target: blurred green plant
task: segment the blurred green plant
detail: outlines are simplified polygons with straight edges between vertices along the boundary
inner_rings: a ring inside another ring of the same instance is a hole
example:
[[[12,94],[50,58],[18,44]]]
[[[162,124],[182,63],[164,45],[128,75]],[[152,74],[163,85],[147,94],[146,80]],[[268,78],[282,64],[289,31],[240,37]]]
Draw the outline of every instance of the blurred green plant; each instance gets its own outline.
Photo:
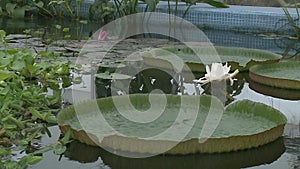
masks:
[[[287,18],[288,22],[289,25],[293,28],[295,36],[299,39],[297,40],[300,40],[300,15],[298,6],[296,2],[295,3],[295,7],[297,15],[296,18],[293,18],[287,8],[283,8],[283,10]]]
[[[76,19],[80,20],[80,12],[81,4],[83,0],[13,0],[7,1],[9,0],[3,0],[3,1],[0,7],[0,15],[6,15],[13,18],[23,18],[26,16],[27,12],[32,12],[28,14],[33,14],[38,13],[39,15],[51,17],[56,17],[60,18],[64,17],[64,14],[68,14],[72,19]]]
[[[144,12],[148,11],[153,12],[156,10],[157,5],[159,2],[159,0],[141,0],[140,2],[147,4],[144,11],[140,11],[139,7],[138,6],[138,0],[111,0],[113,1],[107,0],[95,0],[89,11],[90,17],[88,18],[92,19],[99,18],[98,14],[99,16],[100,14],[100,19],[103,23],[107,23],[113,20],[114,19],[128,15],[133,14],[140,12]],[[185,17],[191,6],[196,5],[196,3],[206,3],[212,6],[219,8],[228,8],[229,6],[224,3],[220,1],[212,0],[182,0],[182,2],[185,2],[187,6],[185,11],[182,17]],[[178,10],[179,0],[174,0],[175,4],[170,5],[172,4],[170,3],[174,1],[168,0],[168,13],[171,14],[171,11],[174,6],[174,14],[176,15],[178,14]]]
[[[80,12],[81,10],[81,5],[83,2],[83,0],[26,0],[22,1],[20,0],[16,0],[8,1],[4,0],[1,4],[5,4],[0,7],[0,15],[5,14],[10,17],[23,18],[26,14],[27,11],[31,11],[31,13],[37,13],[43,16],[63,18],[66,15],[70,16],[73,19],[81,20]],[[107,23],[113,20],[113,19],[140,12],[141,12],[138,6],[139,0],[95,0],[89,11],[89,18],[92,19],[99,18],[103,23]],[[183,16],[184,17],[192,5],[196,5],[196,3],[206,3],[215,7],[221,7],[219,8],[229,7],[221,1],[213,0],[182,0],[182,2],[186,2],[187,6],[186,10]],[[139,2],[145,3],[146,7],[144,11],[149,11],[154,12],[159,1],[160,0],[142,0]],[[177,14],[179,0],[175,0],[175,14]],[[168,0],[168,10],[171,14],[171,2],[172,1]]]
[[[283,7],[283,10],[286,16],[286,23],[278,27],[276,23],[276,27],[277,31],[280,34],[284,33],[284,35],[281,35],[282,37],[276,41],[275,41],[278,47],[284,49],[282,54],[284,59],[289,59],[294,58],[295,60],[299,60],[300,56],[300,46],[299,48],[300,40],[300,20],[299,3],[296,2],[298,1],[294,1],[294,4],[282,2],[282,3],[285,7]],[[292,15],[287,7],[289,7],[293,7],[294,8],[296,12],[296,16],[292,16]],[[292,34],[288,33],[289,34],[285,34],[285,31],[284,31],[287,27],[292,29]]]
[[[27,0],[22,1],[18,0],[12,0],[5,3],[5,4],[0,7],[0,15],[2,15],[4,14],[10,17],[15,18],[24,18],[25,16],[26,11],[32,11],[36,8],[29,5],[29,1]]]
[[[98,18],[99,18],[102,23],[107,23],[113,20],[114,20],[116,14],[116,10],[115,10],[113,1],[107,0],[95,0],[93,4],[90,8],[89,11],[89,19],[92,20]]]
[[[196,5],[196,3],[205,3],[217,8],[228,8],[230,7],[226,4],[220,1],[216,0],[183,0],[183,2],[185,2],[187,6],[187,7],[182,17],[184,18],[188,12],[191,6]],[[175,1],[178,2],[178,0]],[[176,10],[175,10],[176,12],[178,11]]]

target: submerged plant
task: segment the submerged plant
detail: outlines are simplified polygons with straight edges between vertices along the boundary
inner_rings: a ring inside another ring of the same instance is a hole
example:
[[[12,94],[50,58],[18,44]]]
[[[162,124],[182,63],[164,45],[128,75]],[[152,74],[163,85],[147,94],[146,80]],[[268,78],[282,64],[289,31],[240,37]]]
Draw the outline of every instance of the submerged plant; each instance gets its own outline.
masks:
[[[220,63],[214,63],[211,65],[211,69],[207,64],[206,67],[206,72],[205,76],[197,80],[193,80],[195,83],[206,84],[210,82],[215,81],[230,80],[230,84],[232,85],[233,84],[233,80],[232,78],[239,72],[237,68],[233,73],[229,73],[230,71],[231,66],[227,66],[227,62],[224,66]]]

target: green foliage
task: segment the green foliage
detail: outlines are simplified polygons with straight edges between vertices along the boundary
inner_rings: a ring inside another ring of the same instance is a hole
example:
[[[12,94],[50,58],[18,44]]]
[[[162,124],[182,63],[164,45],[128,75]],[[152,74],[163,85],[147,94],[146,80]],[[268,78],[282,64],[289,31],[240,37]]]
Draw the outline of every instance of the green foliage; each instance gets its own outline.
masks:
[[[188,6],[185,11],[182,17],[184,18],[186,15],[188,11],[192,5],[196,5],[196,3],[206,3],[214,7],[219,8],[228,8],[230,7],[226,4],[222,2],[217,0],[218,1],[214,0],[183,0],[184,3],[185,1]]]
[[[76,15],[75,14],[75,10],[71,3],[72,3],[72,0],[50,0],[48,4],[48,5],[51,9],[52,12],[53,10],[53,16],[63,17],[64,12],[68,14],[72,19],[75,19]],[[77,9],[80,8],[80,4],[76,3]],[[78,10],[77,13],[78,14],[79,14]],[[76,0],[77,3],[78,0]],[[80,18],[79,16],[78,18]]]
[[[98,12],[100,16],[100,20],[104,23],[108,23],[108,22],[113,20],[116,14],[116,10],[112,1],[106,0],[95,0],[92,6],[90,7],[89,12],[89,17],[90,19],[94,19],[98,17]]]
[[[84,0],[27,0],[23,1],[15,0],[10,1],[5,1],[5,6],[0,7],[0,15],[2,15],[4,9],[4,12],[7,16],[17,18],[22,18],[25,16],[27,11],[31,11],[33,13],[37,13],[40,15],[45,16],[62,18],[66,14],[73,19],[81,20],[80,16],[81,4]],[[89,11],[89,18],[92,19],[99,18],[100,14],[100,20],[104,23],[108,23],[116,18],[140,12],[138,6],[138,0],[95,0]],[[219,1],[213,0],[183,0],[188,6],[185,12],[184,16],[192,5],[195,5],[200,2],[209,4],[215,7],[222,8],[228,7],[227,5]],[[141,0],[141,2],[145,3],[146,7],[145,11],[149,11],[153,12],[156,10],[156,6],[159,2],[159,0]],[[178,0],[176,0],[175,9],[175,14],[177,14],[178,4]],[[169,8],[169,13],[171,8],[170,4],[170,0],[168,0]],[[75,5],[71,3],[75,1]]]
[[[75,7],[72,4],[73,0],[23,0],[25,1],[17,0],[13,0],[9,1],[5,1],[3,5],[0,8],[0,15],[4,12],[7,16],[15,18],[24,18],[26,14],[27,10],[33,13],[37,13],[40,15],[44,16],[57,17],[61,18],[65,15],[63,14],[68,14],[72,19],[76,19],[80,19],[80,8],[82,0],[76,0],[76,7],[77,11],[75,11]],[[76,18],[76,14],[77,14],[77,18]],[[3,12],[1,11],[4,10]]]
[[[114,1],[107,0],[101,1],[103,0],[95,0],[94,4],[91,6],[90,10],[90,14],[89,19],[94,19],[98,17],[98,15],[100,15],[100,19],[103,23],[107,23],[113,20],[113,19],[140,12],[138,6],[138,0],[121,0],[123,1],[117,0],[112,0]],[[140,2],[143,2],[147,4],[145,12],[149,9],[150,11],[154,12],[159,1],[160,0],[143,0]]]
[[[26,13],[26,11],[33,11],[37,8],[29,6],[30,1],[27,0],[23,1],[17,0],[13,0],[11,1],[6,1],[5,5],[2,5],[2,7],[0,7],[0,15],[4,14],[3,13],[10,17],[15,18],[24,18]]]
[[[24,151],[32,148],[31,142],[38,139],[46,133],[51,136],[51,134],[46,126],[57,123],[55,116],[60,109],[62,103],[61,98],[62,90],[72,85],[71,71],[76,67],[71,62],[60,60],[57,55],[52,52],[47,52],[43,51],[38,53],[23,49],[8,49],[6,50],[0,50],[0,168],[10,169],[21,168],[26,168],[30,165],[36,163],[43,158],[37,154],[33,154],[29,153],[16,162],[12,159],[14,151]],[[60,144],[60,149],[55,152],[62,153],[65,149],[63,147],[67,141],[61,141],[55,145]],[[0,30],[0,39],[5,39],[5,31]],[[53,94],[46,94],[50,91],[53,91]],[[50,149],[56,149],[53,144]],[[64,140],[68,140],[66,137]]]

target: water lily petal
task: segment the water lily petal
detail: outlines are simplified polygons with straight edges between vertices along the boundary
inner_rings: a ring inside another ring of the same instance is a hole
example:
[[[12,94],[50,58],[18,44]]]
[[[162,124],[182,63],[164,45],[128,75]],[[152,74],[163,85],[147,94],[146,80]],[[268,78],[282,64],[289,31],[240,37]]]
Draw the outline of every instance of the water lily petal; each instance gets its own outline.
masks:
[[[98,40],[101,41],[108,40],[108,32],[101,30],[100,30],[98,34]]]
[[[211,67],[210,68],[207,64],[206,67],[206,74],[201,78],[197,80],[193,80],[193,82],[198,83],[205,84],[214,81],[218,81],[225,80],[229,79],[230,80],[230,84],[233,85],[233,80],[235,79],[231,79],[240,71],[236,70],[230,74],[229,71],[230,73],[231,66],[228,66],[227,62],[223,67],[222,63],[212,63]]]
[[[211,72],[210,73],[210,69],[208,65],[206,65],[206,72],[208,72],[204,75],[210,76]]]

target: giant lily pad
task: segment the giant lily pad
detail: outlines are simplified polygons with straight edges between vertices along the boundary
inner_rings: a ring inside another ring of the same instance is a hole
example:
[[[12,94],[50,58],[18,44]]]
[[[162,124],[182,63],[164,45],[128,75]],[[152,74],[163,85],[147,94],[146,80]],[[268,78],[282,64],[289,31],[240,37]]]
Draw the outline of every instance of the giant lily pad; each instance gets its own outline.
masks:
[[[205,46],[203,47],[193,47],[192,46],[193,50],[189,48],[180,46],[179,47],[169,48],[160,48],[147,51],[143,53],[143,57],[146,64],[150,65],[164,68],[173,69],[173,65],[180,66],[180,61],[173,56],[177,55],[185,64],[182,70],[185,71],[190,70],[196,72],[205,72],[205,68],[204,65],[209,64],[216,62],[228,62],[232,66],[232,70],[239,69],[240,71],[247,70],[253,65],[258,64],[265,63],[269,63],[276,62],[280,60],[282,56],[274,53],[262,50],[254,49],[243,48],[229,47],[222,47],[218,46],[210,47]],[[195,54],[196,52],[200,57]]]
[[[300,62],[279,62],[281,63],[277,63],[266,65],[257,65],[250,68],[250,72],[249,75],[252,80],[266,85],[282,88],[293,89],[300,89],[300,73],[299,75],[300,69]]]
[[[212,134],[205,142],[201,143],[200,132],[205,129],[206,121],[211,115],[215,118],[218,113],[223,107],[222,103],[214,97],[204,96],[153,95],[155,100],[149,101],[149,95],[143,94],[136,94],[129,97],[133,106],[137,109],[145,111],[152,107],[147,113],[154,114],[162,110],[156,107],[162,107],[163,99],[167,98],[167,103],[163,109],[163,113],[156,119],[147,123],[139,123],[128,120],[118,113],[118,108],[130,114],[132,110],[125,102],[128,96],[116,96],[98,99],[96,109],[92,108],[95,101],[84,102],[67,108],[61,111],[58,115],[58,123],[63,133],[70,129],[73,131],[74,138],[84,143],[91,145],[99,145],[118,151],[156,154],[166,147],[173,145],[177,145],[164,153],[169,154],[188,154],[202,152],[208,153],[233,151],[247,149],[260,146],[266,144],[275,140],[282,135],[284,126],[286,122],[285,116],[275,109],[266,105],[246,100],[236,102],[228,106],[223,114],[215,130]],[[97,128],[97,125],[101,125],[103,122],[96,118],[99,114],[99,110],[107,123],[114,129],[117,133],[110,128]],[[175,132],[171,132],[171,136],[164,139],[157,138],[156,136],[172,126]],[[183,112],[190,115],[184,116],[182,121],[176,118],[181,117]],[[186,134],[183,129],[188,126],[191,127]],[[86,128],[82,127],[88,125],[92,130],[86,131]],[[189,113],[196,113],[196,118],[192,117]],[[180,140],[175,140],[183,135],[185,136]],[[116,107],[115,103],[122,103]],[[200,108],[196,106],[198,101]]]

